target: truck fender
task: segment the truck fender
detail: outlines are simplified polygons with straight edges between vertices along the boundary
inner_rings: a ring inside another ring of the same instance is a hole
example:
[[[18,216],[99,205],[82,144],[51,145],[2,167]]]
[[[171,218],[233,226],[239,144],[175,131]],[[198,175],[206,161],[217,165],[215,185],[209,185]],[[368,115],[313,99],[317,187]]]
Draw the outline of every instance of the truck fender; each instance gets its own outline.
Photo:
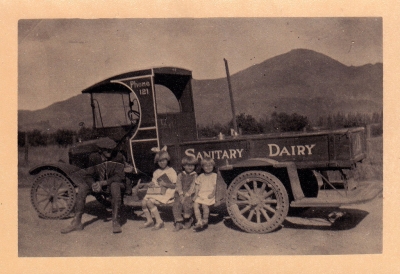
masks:
[[[300,181],[297,170],[297,165],[293,162],[279,162],[273,159],[267,158],[249,158],[251,159],[244,160],[231,165],[226,165],[219,168],[220,171],[230,171],[239,168],[263,167],[270,166],[277,168],[286,168],[287,170],[293,195],[295,200],[299,200],[305,197],[303,192],[301,188]]]
[[[76,180],[74,174],[78,174],[81,169],[80,168],[73,165],[68,164],[60,161],[56,163],[49,163],[36,166],[29,170],[29,174],[32,175],[36,175],[40,172],[44,170],[53,170],[59,172],[69,179],[75,186],[77,185]]]

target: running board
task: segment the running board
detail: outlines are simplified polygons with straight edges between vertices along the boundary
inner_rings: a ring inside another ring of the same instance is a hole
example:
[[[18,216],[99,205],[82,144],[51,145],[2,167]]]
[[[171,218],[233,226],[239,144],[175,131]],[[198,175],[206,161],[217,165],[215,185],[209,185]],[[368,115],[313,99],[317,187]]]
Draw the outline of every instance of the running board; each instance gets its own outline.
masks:
[[[353,204],[362,203],[373,199],[379,195],[383,191],[381,182],[377,181],[366,181],[368,182],[363,182],[356,188],[352,190],[348,191],[344,189],[340,189],[320,190],[317,197],[313,198],[305,198],[298,200],[292,201],[290,205],[292,207],[338,207],[345,204]]]

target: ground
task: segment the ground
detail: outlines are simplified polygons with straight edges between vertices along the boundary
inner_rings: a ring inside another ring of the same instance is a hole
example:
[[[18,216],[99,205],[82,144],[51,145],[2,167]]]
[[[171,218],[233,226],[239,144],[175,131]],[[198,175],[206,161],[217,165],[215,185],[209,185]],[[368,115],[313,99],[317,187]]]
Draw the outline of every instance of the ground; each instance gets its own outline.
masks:
[[[18,195],[18,252],[20,257],[80,257],[103,256],[202,256],[225,255],[298,255],[357,254],[382,254],[382,229],[383,201],[382,194],[366,203],[336,208],[311,208],[301,213],[287,217],[281,228],[271,233],[265,234],[250,234],[242,231],[235,226],[223,208],[212,213],[210,219],[210,224],[207,230],[197,233],[190,230],[182,230],[178,232],[173,232],[173,220],[170,207],[162,209],[162,216],[166,223],[164,228],[158,231],[152,231],[148,229],[138,229],[144,220],[141,216],[141,211],[128,206],[124,207],[122,234],[113,234],[110,213],[92,197],[88,197],[86,211],[83,220],[85,226],[83,231],[77,231],[65,235],[60,233],[60,229],[68,225],[72,219],[54,220],[40,219],[30,203],[29,188],[19,188]]]

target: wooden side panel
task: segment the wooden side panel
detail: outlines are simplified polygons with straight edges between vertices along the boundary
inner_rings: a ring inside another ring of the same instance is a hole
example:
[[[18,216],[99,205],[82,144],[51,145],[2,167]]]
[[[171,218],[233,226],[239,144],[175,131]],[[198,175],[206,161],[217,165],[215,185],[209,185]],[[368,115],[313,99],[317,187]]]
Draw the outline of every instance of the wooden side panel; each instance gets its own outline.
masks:
[[[320,136],[306,136],[264,139],[252,140],[254,149],[252,153],[253,157],[264,157],[273,159],[282,162],[286,162],[290,161],[297,162],[318,162],[320,161],[329,162],[329,141],[327,135],[322,135]]]

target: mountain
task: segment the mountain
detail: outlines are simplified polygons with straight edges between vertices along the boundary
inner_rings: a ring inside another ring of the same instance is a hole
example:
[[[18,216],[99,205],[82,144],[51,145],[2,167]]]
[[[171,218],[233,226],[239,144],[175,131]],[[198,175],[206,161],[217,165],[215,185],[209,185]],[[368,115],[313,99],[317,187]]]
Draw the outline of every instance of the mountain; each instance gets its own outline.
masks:
[[[243,113],[250,114],[258,119],[270,114],[275,111],[279,112],[296,113],[307,116],[311,119],[316,119],[321,115],[332,113],[336,113],[340,111],[344,113],[357,112],[367,113],[372,112],[381,112],[383,103],[383,69],[381,63],[373,65],[368,64],[360,67],[347,66],[325,55],[310,50],[298,49],[272,58],[237,73],[231,76],[231,83],[234,95],[236,114]],[[199,112],[198,123],[209,121],[215,122],[228,120],[232,117],[229,99],[228,86],[226,78],[193,81],[194,99],[196,103],[196,116]],[[212,112],[200,111],[215,105]]]
[[[92,117],[90,103],[90,96],[87,94],[80,94],[63,101],[55,103],[43,109],[33,111],[25,110],[18,110],[18,129],[23,131],[28,130],[38,129],[42,131],[53,132],[59,129],[71,129],[75,130],[79,129],[79,123],[83,122],[87,125],[91,125]]]
[[[357,67],[345,65],[323,54],[311,50],[297,49],[272,58],[230,76],[235,105],[236,114],[244,113],[253,115],[257,120],[275,112],[297,113],[306,116],[312,120],[317,120],[319,116],[340,112],[345,113],[366,113],[381,112],[383,108],[383,68],[382,63],[362,65]],[[34,111],[18,110],[18,126],[20,130],[26,130],[37,129],[51,131],[61,128],[78,129],[79,122],[83,121],[87,125],[91,125],[91,111],[88,94],[81,94],[43,109]],[[193,79],[192,83],[197,123],[203,125],[220,122],[225,123],[232,118],[227,82],[226,78],[206,80],[199,80]]]

